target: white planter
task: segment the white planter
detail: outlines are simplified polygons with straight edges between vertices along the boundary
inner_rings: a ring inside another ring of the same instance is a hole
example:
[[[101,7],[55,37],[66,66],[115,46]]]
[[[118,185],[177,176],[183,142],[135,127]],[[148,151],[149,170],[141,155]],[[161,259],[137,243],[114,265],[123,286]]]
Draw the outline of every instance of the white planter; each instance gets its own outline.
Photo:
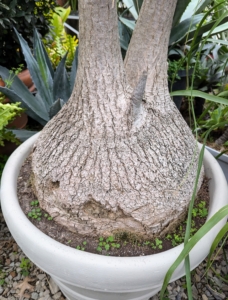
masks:
[[[222,154],[217,160],[223,171],[225,175],[227,181],[228,183],[228,155],[224,154]],[[206,146],[207,150],[215,157],[219,155],[220,153],[220,152],[210,147]]]
[[[5,167],[2,178],[1,187],[1,201],[2,209],[5,219],[10,231],[18,244],[26,255],[40,268],[50,275],[54,280],[68,299],[73,300],[137,300],[147,300],[158,292],[161,288],[164,277],[168,269],[179,254],[183,248],[183,244],[172,249],[159,254],[139,257],[111,257],[93,254],[77,250],[62,244],[56,241],[39,231],[26,217],[20,207],[18,202],[16,188],[18,174],[24,160],[27,156],[37,136],[36,135],[25,142],[12,154]],[[227,204],[227,184],[222,171],[215,159],[206,151],[204,160],[205,170],[210,180],[210,189],[211,201],[209,213],[209,218],[218,210],[222,207]],[[193,269],[202,262],[207,255],[212,242],[215,236],[226,221],[225,218],[205,236],[199,242],[190,253],[191,269]],[[183,263],[176,271],[173,276],[171,282],[185,275]]]

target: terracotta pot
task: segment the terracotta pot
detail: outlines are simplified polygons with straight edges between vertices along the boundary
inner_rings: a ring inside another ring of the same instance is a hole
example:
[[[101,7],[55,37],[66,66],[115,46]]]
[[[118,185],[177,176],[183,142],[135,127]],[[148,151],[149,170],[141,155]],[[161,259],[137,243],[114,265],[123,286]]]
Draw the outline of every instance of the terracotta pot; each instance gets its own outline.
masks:
[[[0,80],[0,85],[1,87],[5,87],[5,83],[1,78]],[[10,102],[9,98],[5,98],[3,102],[1,103],[5,104]]]
[[[56,0],[56,4],[63,7],[67,2],[67,0]]]
[[[20,80],[26,85],[31,92],[33,92],[35,90],[35,86],[32,80],[30,73],[28,69],[24,70],[17,75]]]
[[[0,146],[0,155],[7,155],[7,156],[11,155],[18,146],[19,145],[17,145],[14,143],[8,141],[4,141],[4,146]]]
[[[26,113],[22,113],[21,115],[16,116],[14,120],[7,125],[7,128],[16,129],[21,129],[25,128],[26,125],[28,121],[28,117]]]
[[[5,86],[5,84],[3,80],[1,78],[0,81],[0,86],[3,87]]]

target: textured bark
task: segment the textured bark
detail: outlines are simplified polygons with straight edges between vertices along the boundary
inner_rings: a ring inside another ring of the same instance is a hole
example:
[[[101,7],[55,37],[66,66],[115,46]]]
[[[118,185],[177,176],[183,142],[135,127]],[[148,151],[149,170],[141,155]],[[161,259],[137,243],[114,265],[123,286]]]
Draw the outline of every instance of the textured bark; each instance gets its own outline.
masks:
[[[228,127],[221,136],[216,140],[215,141],[216,146],[217,145],[221,145],[219,146],[223,145],[227,140],[228,142]]]
[[[45,127],[33,150],[33,182],[35,191],[41,206],[60,223],[79,234],[96,236],[100,235],[107,236],[116,232],[129,232],[145,238],[163,233],[182,217],[189,203],[196,172],[198,149],[190,130],[171,101],[168,91],[167,78],[167,55],[168,39],[176,0],[145,0],[141,12],[124,65],[122,61],[117,30],[117,14],[112,0],[80,0],[79,4],[80,24],[79,65],[75,86],[71,98],[59,113]]]

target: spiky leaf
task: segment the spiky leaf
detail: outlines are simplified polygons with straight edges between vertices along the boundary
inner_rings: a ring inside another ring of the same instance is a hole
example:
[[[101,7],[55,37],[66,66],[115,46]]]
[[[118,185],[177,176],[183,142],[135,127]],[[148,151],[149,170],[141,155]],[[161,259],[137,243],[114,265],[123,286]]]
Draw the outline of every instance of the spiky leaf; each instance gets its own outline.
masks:
[[[75,82],[76,76],[78,65],[78,59],[79,47],[76,47],[75,55],[73,60],[70,76],[70,93],[72,93]]]
[[[65,66],[66,59],[67,55],[67,52],[60,62],[55,73],[54,79],[53,90],[53,97],[56,101],[59,97],[60,98],[65,102],[68,100],[71,94],[70,83],[67,72]]]
[[[62,99],[59,99],[55,101],[53,105],[52,105],[50,109],[49,114],[50,119],[54,117],[61,109],[65,103]]]
[[[27,43],[22,36],[18,33],[16,29],[15,30],[15,31],[19,40],[25,59],[33,81],[37,89],[39,90],[40,94],[44,101],[46,101],[51,106],[54,101],[53,102],[52,87],[53,83],[51,84],[52,79],[51,76],[50,72],[47,66],[44,62],[45,62],[45,59],[43,54],[42,47],[39,47],[39,43],[35,41],[35,45],[40,48],[36,51],[36,53],[39,58],[38,60],[40,64],[38,64],[38,63],[33,56]]]

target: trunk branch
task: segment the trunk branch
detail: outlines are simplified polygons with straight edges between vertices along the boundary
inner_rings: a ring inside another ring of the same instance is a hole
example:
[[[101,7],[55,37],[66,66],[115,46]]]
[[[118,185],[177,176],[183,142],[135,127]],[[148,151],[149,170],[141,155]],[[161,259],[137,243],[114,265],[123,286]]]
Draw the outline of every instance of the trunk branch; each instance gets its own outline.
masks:
[[[143,71],[147,71],[148,75],[148,78],[146,86],[145,95],[146,100],[152,104],[157,109],[164,107],[167,103],[167,110],[170,104],[170,100],[167,82],[167,57],[168,45],[172,22],[177,0],[144,0],[129,47],[127,53],[124,64],[128,82],[133,89],[135,87]],[[157,94],[156,100],[152,95]]]
[[[112,1],[108,0],[84,0],[79,2],[80,24],[79,64],[77,74],[76,86],[68,105],[75,107],[75,114],[84,121],[84,127],[93,128],[93,135],[98,135],[109,134],[109,132],[117,131],[121,134],[125,133],[128,128],[128,119],[127,117],[130,113],[130,102],[126,96],[125,85],[126,87],[124,69],[119,41],[116,6],[112,7]],[[96,110],[96,118],[93,117]]]

